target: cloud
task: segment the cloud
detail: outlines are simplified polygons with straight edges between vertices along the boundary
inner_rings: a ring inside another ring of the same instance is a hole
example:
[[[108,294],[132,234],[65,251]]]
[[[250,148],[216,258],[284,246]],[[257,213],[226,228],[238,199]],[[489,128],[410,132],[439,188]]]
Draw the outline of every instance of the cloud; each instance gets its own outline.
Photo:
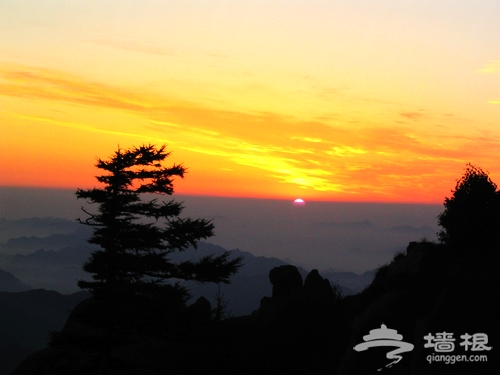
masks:
[[[400,116],[413,120],[419,120],[423,118],[424,116],[424,114],[420,112],[407,112],[405,113],[400,113]]]
[[[305,137],[292,136],[291,139],[294,140],[300,140],[306,142],[319,143],[324,142],[321,138],[317,138]]]
[[[102,84],[88,82],[72,75],[45,69],[37,69],[21,67],[17,67],[13,70],[0,67],[0,90],[3,95],[25,98],[51,100],[84,105],[127,110],[139,112],[147,109],[143,99],[139,96],[128,91],[110,87]]]
[[[356,155],[365,154],[369,153],[369,151],[362,149],[352,147],[348,146],[342,146],[338,147],[334,147],[330,150],[329,151],[325,151],[326,154],[334,156],[343,157],[352,157]]]
[[[224,168],[238,170],[238,166],[253,168],[267,178],[278,183],[318,192],[330,192],[335,196],[350,197],[371,196],[386,199],[408,199],[408,191],[413,191],[412,196],[427,195],[433,190],[449,191],[446,180],[455,181],[454,168],[470,160],[485,160],[496,154],[500,141],[494,134],[454,136],[443,125],[448,121],[452,126],[458,119],[453,117],[439,118],[439,123],[428,115],[424,116],[422,112],[398,111],[400,116],[414,120],[421,120],[418,128],[403,124],[395,127],[391,119],[375,119],[370,122],[352,124],[337,118],[334,125],[327,121],[305,121],[285,114],[266,112],[251,112],[222,110],[142,91],[91,82],[76,76],[57,71],[14,65],[2,64],[0,68],[0,95],[21,99],[23,103],[47,101],[55,111],[58,104],[76,106],[85,111],[95,108],[105,109],[112,114],[125,114],[133,116],[134,122],[125,129],[110,123],[88,125],[83,121],[70,121],[40,116],[30,116],[33,121],[49,121],[60,126],[74,127],[86,132],[96,132],[160,140],[188,152],[225,159]]]
[[[79,123],[64,121],[60,121],[53,119],[38,117],[22,115],[15,115],[15,117],[32,121],[39,122],[43,122],[65,127],[77,129],[90,132],[109,134],[120,136],[124,136],[129,137],[138,138],[145,137],[138,133],[131,133],[120,131],[111,130],[99,128],[94,126]]]

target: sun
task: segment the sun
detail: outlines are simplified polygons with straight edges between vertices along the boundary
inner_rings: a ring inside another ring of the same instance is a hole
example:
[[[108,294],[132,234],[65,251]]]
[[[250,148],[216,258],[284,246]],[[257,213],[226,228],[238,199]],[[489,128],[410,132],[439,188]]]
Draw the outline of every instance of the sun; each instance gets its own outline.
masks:
[[[293,203],[295,204],[293,205],[301,206],[305,205],[305,201],[303,199],[299,198],[295,199]]]

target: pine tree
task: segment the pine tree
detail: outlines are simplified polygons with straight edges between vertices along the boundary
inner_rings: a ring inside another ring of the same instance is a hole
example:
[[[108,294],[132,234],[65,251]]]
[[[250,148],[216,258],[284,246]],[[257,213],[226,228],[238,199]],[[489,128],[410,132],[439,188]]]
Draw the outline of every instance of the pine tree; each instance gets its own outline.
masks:
[[[438,224],[444,229],[437,233],[440,241],[449,245],[454,249],[461,252],[468,252],[476,250],[487,250],[500,244],[500,194],[497,190],[497,186],[481,168],[468,164],[464,174],[458,181],[451,198],[446,198],[444,203],[445,209],[438,217]]]
[[[75,193],[78,199],[86,199],[89,203],[98,205],[98,211],[93,213],[82,207],[88,218],[78,221],[95,229],[88,242],[99,246],[82,268],[92,275],[93,281],[79,280],[78,287],[90,290],[94,297],[104,299],[122,297],[139,297],[145,299],[157,298],[184,301],[189,297],[188,292],[177,283],[166,282],[170,279],[179,280],[194,280],[200,282],[229,282],[229,277],[236,273],[241,264],[241,258],[230,259],[228,252],[218,256],[206,256],[197,261],[172,262],[169,257],[174,251],[182,251],[191,246],[196,248],[197,241],[213,236],[213,225],[209,220],[185,218],[179,216],[184,208],[182,204],[171,200],[166,202],[156,199],[143,200],[145,195],[150,197],[151,194],[170,195],[174,192],[172,180],[176,177],[183,177],[186,170],[181,164],[166,168],[161,163],[171,154],[165,151],[165,146],[158,148],[152,145],[143,146],[126,150],[118,149],[109,160],[98,159],[96,167],[107,172],[96,179],[104,186],[87,190],[79,189]]]

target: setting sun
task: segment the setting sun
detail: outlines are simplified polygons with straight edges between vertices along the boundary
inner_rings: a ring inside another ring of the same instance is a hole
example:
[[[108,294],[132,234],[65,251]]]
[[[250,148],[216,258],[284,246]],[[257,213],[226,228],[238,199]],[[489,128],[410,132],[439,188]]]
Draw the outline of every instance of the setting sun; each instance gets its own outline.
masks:
[[[294,205],[300,206],[305,205],[305,201],[303,199],[299,198],[298,198],[294,200]]]

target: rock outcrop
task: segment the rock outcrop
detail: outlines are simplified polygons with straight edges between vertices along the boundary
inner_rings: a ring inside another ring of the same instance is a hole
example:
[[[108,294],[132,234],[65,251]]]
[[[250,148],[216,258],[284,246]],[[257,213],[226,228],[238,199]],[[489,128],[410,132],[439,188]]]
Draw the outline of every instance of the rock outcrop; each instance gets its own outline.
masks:
[[[302,292],[304,300],[311,305],[316,306],[327,306],[333,302],[336,297],[331,285],[328,279],[321,277],[318,271],[314,269],[306,276]]]
[[[327,279],[322,278],[317,270],[312,270],[306,277],[304,283],[296,266],[287,265],[274,268],[269,272],[269,279],[273,286],[272,297],[263,297],[261,300],[260,308],[252,314],[255,322],[266,324],[275,323],[281,320],[288,320],[309,319],[310,315],[316,313],[321,308],[327,309],[333,305],[337,298],[330,283]]]

